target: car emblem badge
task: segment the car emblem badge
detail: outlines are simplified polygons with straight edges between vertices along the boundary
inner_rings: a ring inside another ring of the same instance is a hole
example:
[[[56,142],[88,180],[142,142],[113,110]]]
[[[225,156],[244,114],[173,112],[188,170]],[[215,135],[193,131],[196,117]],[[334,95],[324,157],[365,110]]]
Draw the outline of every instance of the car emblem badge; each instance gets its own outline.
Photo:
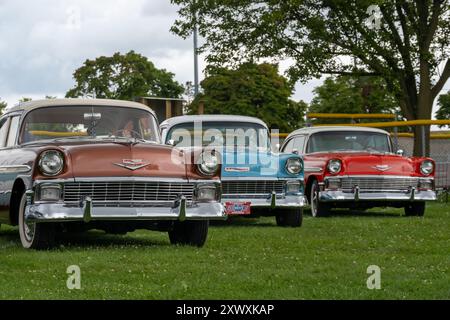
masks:
[[[371,167],[379,171],[382,171],[383,172],[388,170],[392,168],[387,165],[377,165],[373,167]]]
[[[136,170],[143,168],[149,165],[151,163],[147,162],[146,162],[140,159],[123,159],[122,163],[113,163],[114,165],[128,169],[133,171]]]
[[[225,167],[225,171],[228,172],[249,172],[250,170],[250,168],[248,167]]]

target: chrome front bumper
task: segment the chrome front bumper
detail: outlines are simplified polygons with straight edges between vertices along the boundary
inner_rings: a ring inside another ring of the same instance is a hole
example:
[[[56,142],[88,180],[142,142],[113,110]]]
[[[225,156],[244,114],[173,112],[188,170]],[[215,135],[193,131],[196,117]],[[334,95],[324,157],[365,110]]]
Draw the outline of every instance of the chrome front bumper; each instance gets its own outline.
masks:
[[[346,192],[339,190],[329,190],[321,191],[319,195],[320,202],[333,202],[356,201],[354,202],[363,201],[380,201],[393,202],[397,201],[402,202],[427,201],[431,201],[436,200],[436,195],[435,191],[430,190],[422,191],[418,191],[414,188],[407,192],[362,192],[357,186],[354,191],[350,192]]]
[[[35,181],[34,190],[26,191],[27,199],[27,205],[25,211],[25,219],[29,221],[42,222],[54,222],[58,221],[62,222],[81,221],[87,223],[91,221],[134,221],[157,220],[175,220],[179,221],[192,220],[223,220],[227,218],[224,212],[224,207],[220,202],[220,195],[217,200],[205,201],[201,201],[194,199],[188,199],[182,195],[178,196],[175,201],[109,201],[106,203],[103,201],[94,201],[91,196],[84,196],[80,202],[67,202],[62,199],[58,201],[40,201],[36,197],[36,193],[42,183]],[[72,182],[72,180],[66,181],[50,181],[41,182],[47,184],[58,184],[62,186],[67,182]],[[220,183],[214,181],[210,183],[220,190]],[[194,183],[196,186],[205,184],[205,180]]]
[[[90,199],[86,199],[81,207],[77,207],[69,206],[63,203],[48,203],[34,204],[27,206],[25,214],[26,220],[40,222],[46,222],[59,221],[63,222],[76,221],[82,221],[87,223],[91,221],[102,220],[114,221],[119,220],[125,221],[136,220],[177,220],[181,221],[188,220],[221,220],[226,219],[223,205],[217,202],[205,203],[187,204],[185,199],[181,199],[177,206],[171,207],[94,207]]]
[[[255,198],[251,197],[247,197],[244,195],[239,196],[227,195],[222,196],[222,203],[231,202],[250,202],[252,207],[265,207],[274,209],[275,208],[289,208],[304,207],[306,204],[306,198],[302,194],[294,195],[277,194],[274,192],[271,194],[267,195],[267,197],[262,197]]]

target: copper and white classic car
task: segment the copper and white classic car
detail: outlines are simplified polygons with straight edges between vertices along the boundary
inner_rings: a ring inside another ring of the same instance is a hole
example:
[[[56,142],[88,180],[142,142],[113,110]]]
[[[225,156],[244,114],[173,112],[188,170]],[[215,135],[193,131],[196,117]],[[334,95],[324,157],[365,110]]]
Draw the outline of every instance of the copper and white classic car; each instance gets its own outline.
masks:
[[[395,207],[404,208],[405,215],[409,216],[416,215],[420,216],[424,215],[426,201],[436,200],[434,181],[435,162],[431,159],[424,157],[404,157],[402,152],[394,152],[393,144],[389,133],[383,130],[360,127],[326,126],[300,129],[290,134],[283,143],[281,150],[285,152],[293,152],[304,156],[306,193],[313,216],[328,216],[332,208],[366,209],[374,207]]]
[[[224,209],[221,203],[220,162],[215,155],[205,156],[203,150],[180,151],[162,144],[155,113],[146,106],[138,103],[113,100],[60,99],[28,102],[9,109],[0,119],[0,222],[19,226],[21,243],[26,248],[49,248],[54,242],[56,232],[95,228],[111,233],[122,234],[139,229],[168,231],[171,243],[203,246],[207,236],[209,219],[224,219]]]

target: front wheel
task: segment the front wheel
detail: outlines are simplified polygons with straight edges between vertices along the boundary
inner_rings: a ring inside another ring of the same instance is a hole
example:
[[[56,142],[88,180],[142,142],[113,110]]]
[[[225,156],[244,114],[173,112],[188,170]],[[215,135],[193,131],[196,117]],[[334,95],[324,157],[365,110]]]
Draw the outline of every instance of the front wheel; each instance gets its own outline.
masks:
[[[407,204],[404,209],[406,217],[407,216],[424,216],[425,210],[425,202],[412,202],[414,203]]]
[[[302,225],[303,217],[303,209],[301,208],[296,208],[292,209],[280,210],[276,215],[276,222],[278,226],[285,227],[299,227]]]
[[[310,203],[311,213],[313,217],[325,217],[330,215],[330,213],[331,209],[329,205],[322,202],[323,203],[320,202],[319,197],[320,188],[317,180],[314,180],[311,186],[310,193]]]
[[[25,211],[27,203],[26,195],[24,194],[21,199],[19,210],[19,227],[20,239],[23,247],[27,249],[35,249],[39,250],[46,249],[53,247],[55,238],[55,228],[54,224],[50,223],[38,223],[26,221],[25,216]]]
[[[193,246],[202,247],[206,241],[209,227],[209,221],[189,221],[179,222],[177,221],[169,232],[169,237],[171,244],[178,245],[189,245]]]

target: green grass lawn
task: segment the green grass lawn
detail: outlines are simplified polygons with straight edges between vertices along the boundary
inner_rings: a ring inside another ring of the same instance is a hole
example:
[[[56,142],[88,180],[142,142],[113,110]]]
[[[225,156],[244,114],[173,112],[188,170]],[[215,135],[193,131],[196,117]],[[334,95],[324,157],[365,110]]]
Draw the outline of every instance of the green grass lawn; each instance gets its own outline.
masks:
[[[0,231],[0,299],[239,299],[450,299],[450,204],[436,203],[429,206],[424,218],[400,216],[401,209],[380,209],[358,214],[345,211],[330,218],[314,219],[306,215],[303,227],[294,229],[277,227],[273,218],[243,219],[211,227],[207,244],[203,249],[170,246],[167,234],[147,231],[140,231],[123,236],[114,236],[95,231],[64,239],[56,250],[42,252],[28,251],[21,248],[17,229],[3,226]],[[368,265],[378,265],[381,269],[381,290],[369,290],[366,285]],[[81,269],[81,290],[68,290],[66,268],[71,265],[78,265]]]

